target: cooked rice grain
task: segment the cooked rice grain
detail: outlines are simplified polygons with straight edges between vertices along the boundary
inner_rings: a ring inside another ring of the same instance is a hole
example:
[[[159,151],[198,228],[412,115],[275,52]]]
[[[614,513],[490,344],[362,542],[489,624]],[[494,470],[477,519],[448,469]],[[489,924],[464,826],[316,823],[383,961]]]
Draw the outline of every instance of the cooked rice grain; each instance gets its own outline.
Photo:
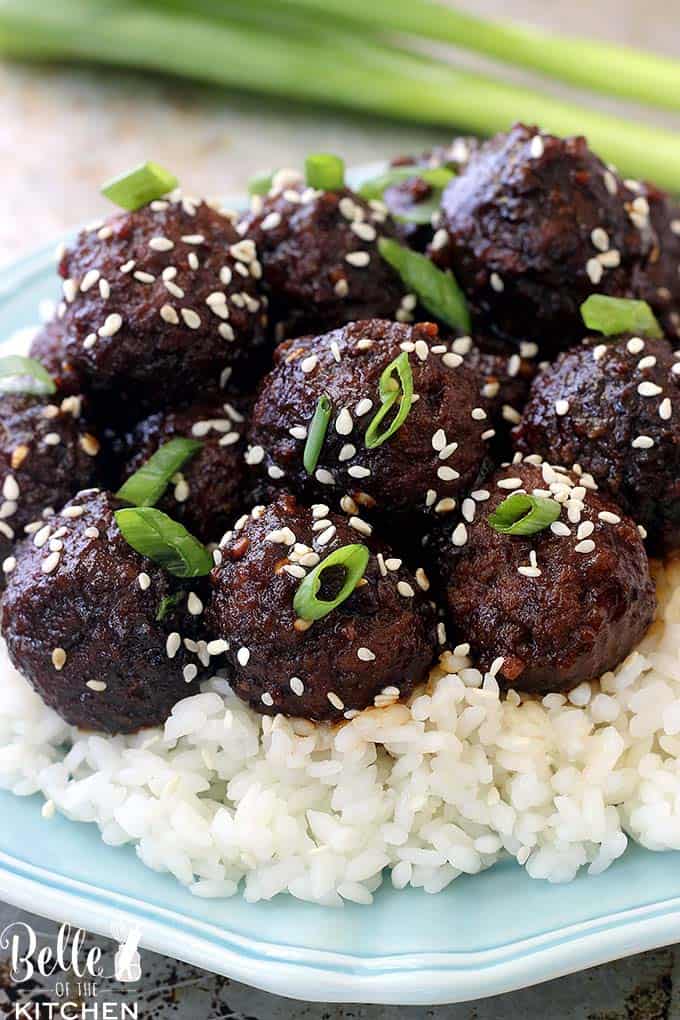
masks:
[[[680,559],[656,568],[660,615],[639,648],[614,672],[565,696],[550,694],[541,702],[510,695],[501,701],[494,677],[480,675],[463,656],[445,655],[427,690],[405,705],[369,710],[337,730],[283,717],[260,717],[235,698],[224,680],[215,678],[204,684],[201,693],[177,703],[165,728],[127,737],[92,736],[69,727],[35,695],[2,654],[3,687],[0,702],[0,785],[21,796],[39,792],[72,820],[96,822],[107,844],[133,843],[142,862],[157,871],[169,871],[198,897],[231,897],[240,887],[248,901],[268,899],[283,891],[323,904],[368,903],[390,868],[392,885],[438,892],[462,873],[479,873],[509,853],[533,876],[557,882],[571,880],[582,866],[599,874],[625,851],[628,836],[652,850],[680,849]]]

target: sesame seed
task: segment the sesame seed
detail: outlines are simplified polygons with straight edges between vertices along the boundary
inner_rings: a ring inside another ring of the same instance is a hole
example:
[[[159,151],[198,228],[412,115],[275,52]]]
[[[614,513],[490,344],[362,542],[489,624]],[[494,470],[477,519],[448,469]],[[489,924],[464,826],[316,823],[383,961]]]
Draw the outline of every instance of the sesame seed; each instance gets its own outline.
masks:
[[[371,535],[373,530],[371,525],[357,516],[351,516],[348,522],[350,527],[367,537]]]
[[[50,554],[42,561],[41,568],[43,573],[49,574],[55,571],[59,563],[60,555],[59,551],[55,551]]]
[[[441,480],[446,482],[453,481],[459,478],[460,476],[459,472],[447,465],[442,465],[437,470],[437,477]]]
[[[318,363],[318,357],[315,355],[311,355],[301,361],[300,366],[303,373],[308,374],[312,372],[316,367]]]
[[[141,572],[138,576],[137,580],[140,588],[142,591],[146,591],[150,587],[151,581],[149,575],[145,572]]]
[[[664,398],[660,403],[658,412],[659,416],[662,420],[669,420],[672,415],[672,406],[670,398]]]
[[[264,705],[268,707],[273,707],[274,701],[272,695],[268,692],[264,692],[261,696],[261,700]]]
[[[369,648],[361,646],[357,651],[357,657],[362,661],[368,662],[369,661],[374,661],[376,658],[376,654],[369,649]]]
[[[542,157],[544,153],[544,142],[540,135],[534,135],[531,140],[530,147],[530,156],[535,159],[538,159]]]
[[[607,511],[602,511],[597,514],[600,521],[611,524],[617,524],[621,522],[621,517],[613,512]]]
[[[445,445],[439,452],[439,459],[443,460],[447,459],[455,453],[458,448],[458,442],[452,442]]]
[[[604,271],[601,262],[596,258],[594,257],[589,259],[586,264],[586,272],[592,284],[596,285],[601,281]]]
[[[603,175],[603,178],[606,189],[610,195],[616,195],[618,190],[617,180],[614,174],[610,170],[606,170]]]
[[[614,248],[610,250],[599,254],[597,258],[601,265],[605,268],[615,268],[619,266],[621,261],[620,252]]]
[[[517,572],[521,575],[530,578],[535,578],[540,577],[542,572],[539,568],[535,566],[530,566],[522,565],[517,567]]]
[[[110,337],[116,334],[122,326],[122,318],[118,313],[114,313],[107,316],[103,326],[100,327],[97,332],[100,337]]]
[[[200,316],[193,310],[188,308],[181,308],[181,314],[182,318],[187,326],[191,329],[195,330],[200,328],[201,324]]]
[[[355,251],[345,254],[345,260],[351,265],[358,268],[362,268],[368,266],[370,262],[370,254],[365,251]]]
[[[591,233],[591,240],[593,244],[599,251],[604,252],[608,250],[610,242],[609,241],[609,237],[606,231],[601,227],[595,227]]]
[[[648,397],[659,395],[662,391],[662,387],[649,381],[644,381],[637,386],[637,391],[641,396]]]
[[[348,469],[348,473],[351,477],[360,479],[365,478],[371,475],[371,470],[367,468],[360,465],[353,465]]]
[[[414,597],[415,593],[414,589],[408,582],[404,581],[399,581],[397,584],[397,591],[401,596],[409,598]]]
[[[183,677],[186,684],[190,683],[197,677],[198,673],[198,669],[196,665],[192,663],[186,665],[183,669]]]
[[[429,355],[429,349],[427,343],[423,340],[417,340],[414,346],[414,349],[417,357],[422,361],[426,361]]]
[[[2,565],[2,569],[5,574],[10,574],[16,567],[17,562],[15,556],[9,556],[3,560]]]
[[[14,501],[18,500],[20,493],[19,485],[13,475],[7,475],[4,481],[2,491],[5,500]]]
[[[645,345],[644,341],[640,338],[635,337],[630,339],[627,343],[627,349],[629,353],[634,354],[638,354],[644,349]]]
[[[267,468],[267,472],[270,478],[274,480],[279,480],[284,477],[285,472],[278,465],[272,464]]]
[[[560,521],[555,521],[550,525],[550,529],[553,534],[559,537],[568,537],[571,535],[571,531],[567,525]]]
[[[79,440],[79,444],[82,450],[89,456],[96,457],[100,449],[100,443],[95,437],[88,433],[84,433]]]
[[[64,649],[60,647],[56,647],[52,650],[51,661],[56,671],[61,671],[67,660],[67,655]]]
[[[451,539],[454,546],[461,547],[467,543],[468,537],[467,529],[464,523],[460,522],[453,531]]]
[[[343,702],[337,694],[331,691],[327,693],[327,698],[331,705],[339,711],[343,711],[345,706]]]
[[[591,539],[587,539],[579,542],[574,547],[576,552],[583,554],[587,554],[592,552],[595,548],[595,542]]]
[[[203,610],[203,604],[200,598],[192,591],[189,594],[187,602],[187,607],[190,614],[194,616],[198,616],[202,614]]]
[[[353,427],[353,421],[349,410],[345,407],[340,412],[335,423],[335,428],[338,434],[345,436],[351,434]]]
[[[440,428],[433,434],[431,442],[434,450],[438,452],[442,451],[446,444],[446,435],[443,429]]]
[[[178,632],[172,632],[168,637],[166,643],[166,654],[169,659],[174,659],[181,646],[181,638]]]
[[[358,221],[354,221],[351,225],[350,229],[354,233],[362,240],[369,242],[374,241],[377,235],[374,227],[369,223]]]
[[[504,284],[502,279],[497,272],[492,272],[490,278],[490,283],[493,290],[499,293],[504,291]]]
[[[352,458],[356,453],[356,448],[353,444],[349,443],[343,445],[338,455],[338,459],[340,462],[344,462]]]
[[[316,469],[315,476],[316,480],[321,484],[328,485],[335,485],[335,479],[332,473],[326,469],[322,468]]]
[[[230,324],[224,322],[219,324],[218,331],[220,336],[230,342],[234,341],[235,337],[234,331]]]
[[[102,693],[107,690],[107,685],[104,681],[91,680],[86,682],[86,686],[93,691],[97,693]]]
[[[193,245],[199,245],[205,243],[205,237],[200,234],[181,235],[182,242]]]
[[[99,538],[99,531],[95,526],[90,526],[86,528],[84,533],[86,537],[93,539]]]
[[[290,677],[289,684],[290,688],[293,693],[298,696],[302,696],[305,690],[304,685],[301,679],[296,676]]]
[[[576,536],[578,540],[582,540],[588,538],[593,533],[594,529],[594,523],[591,521],[584,521],[578,527]]]
[[[471,415],[472,419],[479,421],[486,420],[487,416],[486,411],[479,407],[477,407],[472,409]]]
[[[163,237],[153,237],[149,242],[149,248],[155,251],[162,252],[169,251],[174,247],[174,243],[169,238]]]
[[[58,433],[54,432],[50,432],[44,436],[43,441],[45,445],[50,446],[54,446],[58,445],[61,441],[61,437]]]
[[[498,488],[512,490],[522,487],[522,479],[516,476],[499,480],[497,484]]]
[[[560,399],[555,402],[555,411],[558,416],[563,416],[567,414],[569,410],[569,404],[568,400],[564,399]]]
[[[316,539],[318,545],[323,546],[327,545],[332,539],[336,535],[336,530],[335,526],[331,526],[325,529]]]
[[[653,447],[655,442],[652,437],[644,435],[639,435],[632,442],[632,447],[636,449],[649,449]]]
[[[207,643],[207,651],[210,656],[215,656],[225,653],[229,648],[229,643],[223,639],[216,639]]]

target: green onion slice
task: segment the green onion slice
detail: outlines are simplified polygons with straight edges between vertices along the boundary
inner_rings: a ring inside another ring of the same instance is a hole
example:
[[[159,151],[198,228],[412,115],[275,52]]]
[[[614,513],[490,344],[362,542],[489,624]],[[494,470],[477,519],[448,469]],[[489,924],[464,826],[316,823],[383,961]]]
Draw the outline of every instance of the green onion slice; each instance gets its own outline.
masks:
[[[154,200],[162,197],[178,186],[178,178],[154,162],[146,162],[125,173],[113,178],[102,186],[101,193],[115,204],[129,211],[134,211]]]
[[[180,590],[171,595],[162,596],[155,618],[157,622],[162,622],[170,612],[172,612],[181,602],[186,595],[185,591]]]
[[[275,171],[267,171],[254,175],[248,182],[248,192],[251,196],[255,195],[266,196],[272,188]]]
[[[380,446],[401,428],[409,414],[413,401],[413,376],[407,353],[403,352],[382,371],[379,383],[379,391],[382,404],[367,427],[364,441],[367,449],[373,449]],[[399,399],[399,407],[396,415],[389,426],[383,432],[379,431],[381,424],[392,408]],[[393,378],[396,372],[397,379]]]
[[[388,188],[417,177],[430,185],[431,192],[428,196],[413,204],[411,208],[392,212],[393,219],[402,222],[418,224],[430,224],[432,217],[440,208],[443,190],[456,173],[446,167],[424,168],[413,165],[396,167],[377,178],[364,182],[358,193],[367,200],[375,199],[382,200],[385,192]]]
[[[330,154],[320,153],[308,156],[305,161],[305,168],[306,182],[309,187],[324,191],[332,191],[342,189],[345,183],[345,163],[340,157]]]
[[[212,558],[206,547],[177,522],[154,507],[131,507],[115,511],[116,522],[124,538],[133,549],[161,566],[174,576],[188,578],[207,575],[213,567]]]
[[[173,438],[159,448],[122,486],[116,494],[117,498],[138,507],[153,507],[163,494],[171,479],[187,460],[198,452],[203,445],[200,441],[183,438]]]
[[[332,403],[328,395],[324,393],[319,397],[314,414],[309,427],[303,455],[303,462],[305,469],[309,475],[313,474],[316,468],[325,439],[333,407]]]
[[[52,378],[40,362],[32,358],[15,355],[11,355],[0,358],[0,391],[5,392],[25,393],[35,395],[47,395],[56,393],[56,386]]]
[[[598,331],[608,336],[631,333],[650,338],[662,338],[663,332],[649,304],[641,300],[615,298],[599,294],[592,294],[580,306],[581,315],[587,328]]]
[[[359,544],[351,544],[339,548],[328,555],[301,582],[296,592],[293,605],[297,616],[305,620],[317,620],[326,616],[346,600],[352,593],[361,579],[369,559],[369,551],[366,546]],[[331,567],[342,567],[345,571],[345,578],[341,589],[333,600],[328,601],[317,598],[322,581],[322,574]]]
[[[561,508],[560,504],[552,498],[535,496],[522,493],[513,493],[505,498],[487,518],[489,524],[499,533],[517,536],[526,536],[535,534],[550,526],[560,516]]]
[[[439,270],[426,256],[411,250],[388,238],[383,237],[378,240],[379,253],[399,274],[408,291],[415,292],[423,306],[437,318],[451,326],[468,332],[471,324],[469,312],[465,298],[452,273]]]

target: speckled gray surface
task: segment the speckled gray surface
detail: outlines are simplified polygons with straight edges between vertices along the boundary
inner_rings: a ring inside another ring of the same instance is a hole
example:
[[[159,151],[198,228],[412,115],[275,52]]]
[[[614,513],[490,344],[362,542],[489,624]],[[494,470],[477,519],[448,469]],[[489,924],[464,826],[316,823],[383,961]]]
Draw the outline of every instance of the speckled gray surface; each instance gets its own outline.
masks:
[[[240,192],[251,173],[264,167],[296,164],[309,150],[341,151],[351,165],[367,162],[388,154],[420,149],[445,135],[432,130],[307,110],[285,102],[276,104],[133,74],[118,75],[84,70],[0,66],[0,264],[50,240],[66,228],[102,214],[107,209],[97,190],[99,183],[114,172],[150,157],[172,168],[191,191],[222,195]],[[666,949],[642,955],[510,995],[457,1006],[426,1008],[309,1005],[273,997],[143,951],[143,979],[129,986],[106,981],[98,1000],[138,1002],[138,1015],[149,1020],[214,1020],[427,1020],[680,1020],[680,950]],[[467,0],[466,6],[479,13],[520,17],[564,32],[587,32],[680,56],[680,18],[675,0]],[[15,1015],[17,1003],[49,1001],[54,981],[16,986],[8,977],[7,951],[0,948],[0,1017]],[[54,944],[58,926],[0,903],[0,931],[15,920],[31,920],[42,944]],[[655,120],[680,127],[680,119],[656,114]]]

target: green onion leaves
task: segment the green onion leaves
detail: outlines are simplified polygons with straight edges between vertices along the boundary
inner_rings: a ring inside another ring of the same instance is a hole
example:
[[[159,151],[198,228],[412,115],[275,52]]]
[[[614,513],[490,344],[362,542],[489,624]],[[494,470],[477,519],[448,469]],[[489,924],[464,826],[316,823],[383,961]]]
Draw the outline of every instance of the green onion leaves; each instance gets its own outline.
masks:
[[[369,551],[366,546],[359,544],[351,544],[337,549],[331,553],[323,560],[303,579],[296,592],[293,605],[297,616],[304,620],[313,621],[323,618],[345,601],[352,593],[361,579],[369,559]],[[342,587],[333,600],[318,599],[318,593],[321,586],[323,572],[334,567],[344,568],[345,578]]]
[[[430,186],[431,193],[420,201],[416,202],[407,210],[392,213],[393,218],[398,221],[420,224],[430,223],[433,215],[437,212],[441,203],[441,198],[444,188],[455,175],[448,167],[424,168],[413,165],[395,167],[380,176],[367,181],[359,188],[358,193],[367,200],[382,200],[387,189],[414,178],[422,180]]]
[[[156,622],[162,622],[180,603],[186,595],[186,591],[181,590],[169,595],[162,597],[155,617]]]
[[[330,398],[324,393],[319,397],[315,411],[309,427],[303,455],[303,462],[305,469],[309,475],[313,474],[316,468],[325,439],[333,407]]]
[[[600,332],[608,336],[630,333],[649,338],[661,338],[663,333],[657,320],[648,303],[644,301],[609,297],[601,294],[592,294],[580,306],[581,315],[587,328]]]
[[[413,401],[413,376],[407,353],[402,351],[383,371],[380,378],[379,387],[381,406],[367,427],[365,435],[365,445],[367,449],[373,449],[381,445],[398,431],[408,417]],[[381,432],[380,427],[383,421],[398,400],[399,406],[396,415],[390,424]]]
[[[134,211],[154,200],[159,199],[177,187],[179,182],[175,176],[154,162],[147,162],[109,181],[101,187],[101,193],[115,204],[129,211]]]
[[[123,485],[116,494],[117,498],[138,507],[153,507],[164,492],[171,479],[187,460],[200,450],[203,444],[199,441],[183,438],[173,438],[158,449]]]
[[[206,547],[177,522],[157,509],[150,507],[131,507],[115,511],[116,522],[124,538],[133,549],[161,566],[176,577],[189,578],[207,575],[213,567],[212,558]]]
[[[305,162],[305,168],[306,182],[309,187],[323,191],[334,191],[344,188],[345,163],[341,158],[331,154],[320,153],[308,156]]]
[[[254,175],[248,182],[248,192],[250,196],[256,195],[261,196],[266,196],[272,188],[273,180],[275,171],[267,171]]]
[[[49,395],[56,393],[56,386],[52,378],[40,362],[32,358],[15,355],[8,355],[0,359],[0,391],[38,395]]]
[[[378,242],[380,254],[399,274],[407,290],[416,294],[421,304],[438,319],[449,325],[467,331],[471,328],[470,317],[464,295],[451,273],[439,270],[427,257],[400,245],[394,240],[382,237]]]
[[[520,493],[513,493],[505,498],[487,518],[489,524],[498,533],[516,536],[527,536],[535,534],[550,526],[560,516],[561,506],[556,500],[548,497],[541,497]]]

